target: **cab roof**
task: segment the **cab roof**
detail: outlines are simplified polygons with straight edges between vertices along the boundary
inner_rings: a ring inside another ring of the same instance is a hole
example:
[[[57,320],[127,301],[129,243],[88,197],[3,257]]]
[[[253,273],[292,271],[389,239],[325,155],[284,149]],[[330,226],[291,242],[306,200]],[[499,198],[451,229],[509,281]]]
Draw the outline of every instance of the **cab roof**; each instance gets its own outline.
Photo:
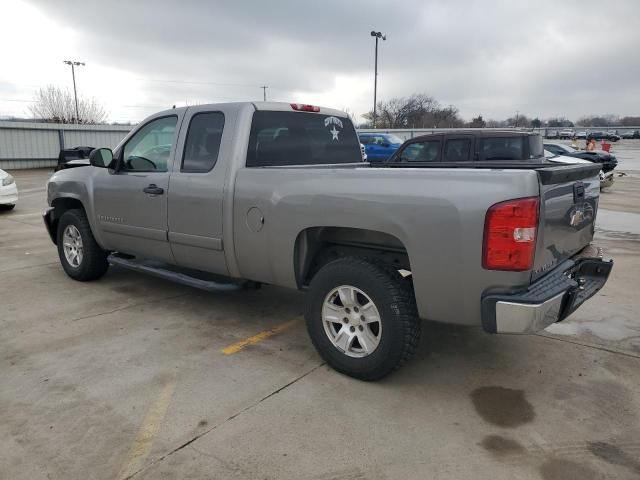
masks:
[[[252,103],[256,110],[277,111],[283,111],[292,112],[297,111],[292,108],[292,104],[295,104],[296,102],[287,103],[285,102],[252,102]],[[347,117],[348,115],[343,111],[326,107],[318,106],[320,112],[314,112],[320,114],[337,116],[342,117]]]

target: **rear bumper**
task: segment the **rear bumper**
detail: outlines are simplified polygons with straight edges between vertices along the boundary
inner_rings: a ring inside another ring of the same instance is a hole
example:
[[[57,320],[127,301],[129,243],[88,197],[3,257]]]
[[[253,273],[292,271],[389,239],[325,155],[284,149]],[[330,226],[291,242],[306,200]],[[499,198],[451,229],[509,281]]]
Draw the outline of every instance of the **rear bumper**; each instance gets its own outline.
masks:
[[[491,293],[485,295],[482,300],[482,323],[484,330],[490,333],[504,333],[517,334],[534,333],[543,329],[552,324],[565,319],[587,300],[603,287],[607,280],[613,265],[613,261],[604,261],[600,258],[588,257],[584,258],[574,257],[532,284],[523,292],[509,294]]]

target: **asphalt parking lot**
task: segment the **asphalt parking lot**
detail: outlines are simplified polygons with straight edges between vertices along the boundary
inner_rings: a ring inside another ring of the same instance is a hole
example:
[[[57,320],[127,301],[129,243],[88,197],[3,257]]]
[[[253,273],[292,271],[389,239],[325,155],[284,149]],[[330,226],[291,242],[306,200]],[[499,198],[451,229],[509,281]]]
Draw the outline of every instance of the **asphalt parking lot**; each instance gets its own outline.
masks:
[[[636,479],[640,477],[640,331],[638,286],[640,266],[640,166],[640,140],[637,147],[620,146],[620,171],[628,171],[601,198],[596,241],[617,261],[607,286],[568,320],[533,336],[490,336],[477,329],[426,324],[416,359],[381,382],[365,383],[338,374],[323,364],[307,338],[302,316],[304,299],[301,293],[267,286],[259,290],[211,294],[113,267],[102,280],[92,283],[76,283],[65,275],[39,216],[45,205],[44,185],[50,170],[14,171],[22,198],[13,212],[0,212],[0,473],[2,479],[245,479],[540,479],[547,480]]]

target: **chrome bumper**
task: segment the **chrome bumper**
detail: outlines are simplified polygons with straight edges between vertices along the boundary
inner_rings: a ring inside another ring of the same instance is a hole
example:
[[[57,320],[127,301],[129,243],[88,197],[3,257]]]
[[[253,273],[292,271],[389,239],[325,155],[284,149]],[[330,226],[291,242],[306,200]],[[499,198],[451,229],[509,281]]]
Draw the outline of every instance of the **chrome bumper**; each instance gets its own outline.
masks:
[[[566,261],[559,267],[535,282],[525,290],[517,293],[503,293],[493,292],[485,294],[482,300],[482,323],[484,330],[490,333],[521,334],[534,333],[566,318],[605,285],[613,265],[613,261],[604,261],[600,258],[584,258],[577,255],[574,259]]]
[[[527,333],[534,333],[543,329],[559,320],[563,300],[565,293],[563,292],[544,302],[537,304],[527,304],[503,301],[498,301],[495,306],[496,333],[522,334]]]

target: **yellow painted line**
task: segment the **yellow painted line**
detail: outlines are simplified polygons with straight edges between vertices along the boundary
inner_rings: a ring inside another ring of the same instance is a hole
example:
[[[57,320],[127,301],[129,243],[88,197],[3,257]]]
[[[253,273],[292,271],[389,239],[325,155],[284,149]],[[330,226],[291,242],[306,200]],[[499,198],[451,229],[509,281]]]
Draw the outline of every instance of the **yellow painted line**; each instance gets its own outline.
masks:
[[[173,379],[166,383],[163,387],[159,394],[149,408],[142,424],[127,456],[127,460],[123,465],[117,478],[122,479],[128,478],[143,467],[143,463],[150,451],[155,436],[165,416],[173,395],[176,385],[176,380]]]
[[[297,319],[282,324],[271,329],[262,332],[232,344],[221,350],[226,355],[231,355],[240,351],[246,347],[260,342],[276,334],[283,332],[298,323]]]

